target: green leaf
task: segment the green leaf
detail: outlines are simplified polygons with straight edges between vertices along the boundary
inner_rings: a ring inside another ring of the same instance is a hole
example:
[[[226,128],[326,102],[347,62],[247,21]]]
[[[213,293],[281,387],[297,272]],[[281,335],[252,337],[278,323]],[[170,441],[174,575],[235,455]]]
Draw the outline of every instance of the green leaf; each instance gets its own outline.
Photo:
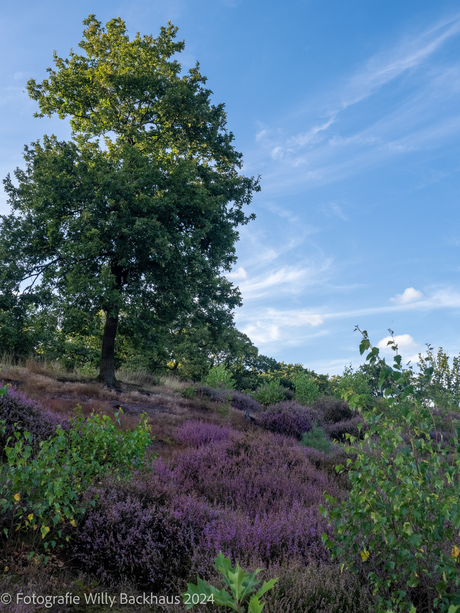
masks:
[[[200,603],[203,595],[204,595],[208,598],[212,597],[214,600],[214,604],[229,607],[233,610],[238,612],[238,608],[228,593],[223,589],[219,590],[198,578],[197,580],[197,584],[187,584],[187,592],[182,594],[187,610]],[[195,603],[193,603],[193,598],[194,594],[197,598]]]
[[[363,338],[360,343],[359,348],[359,350],[361,355],[367,350],[370,348],[370,343],[369,339],[365,338]]]
[[[268,581],[269,582],[264,582],[260,589],[256,592],[255,597],[259,598],[269,590],[272,589],[278,580],[278,578],[275,578]]]
[[[248,609],[248,613],[261,613],[264,607],[264,603],[260,603],[257,597],[256,596],[252,596],[249,602]]]

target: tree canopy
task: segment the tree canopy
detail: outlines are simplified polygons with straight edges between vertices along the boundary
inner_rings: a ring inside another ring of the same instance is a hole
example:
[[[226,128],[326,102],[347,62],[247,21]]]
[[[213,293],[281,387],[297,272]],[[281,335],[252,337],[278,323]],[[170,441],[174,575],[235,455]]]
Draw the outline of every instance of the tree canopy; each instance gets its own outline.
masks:
[[[0,243],[2,294],[33,296],[60,302],[66,325],[77,329],[102,310],[105,314],[99,378],[109,386],[115,385],[115,343],[119,323],[141,335],[148,329],[166,327],[179,317],[198,317],[204,320],[231,319],[231,310],[241,303],[240,293],[223,275],[234,265],[238,227],[253,218],[242,210],[259,188],[259,179],[241,176],[242,155],[233,149],[233,135],[226,128],[224,104],[213,105],[198,64],[183,75],[180,63],[172,57],[183,50],[185,43],[175,41],[177,29],[170,24],[155,38],[138,34],[130,41],[124,21],[117,17],[103,26],[92,14],[84,22],[83,40],[78,44],[85,54],[71,53],[66,60],[54,55],[55,69],[48,68],[48,78],[39,83],[32,79],[26,84],[30,97],[38,102],[38,117],[57,115],[62,119],[69,117],[73,136],[67,143],[51,136],[25,147],[25,169],[15,170],[16,183],[8,176],[4,182],[12,213],[1,218]]]

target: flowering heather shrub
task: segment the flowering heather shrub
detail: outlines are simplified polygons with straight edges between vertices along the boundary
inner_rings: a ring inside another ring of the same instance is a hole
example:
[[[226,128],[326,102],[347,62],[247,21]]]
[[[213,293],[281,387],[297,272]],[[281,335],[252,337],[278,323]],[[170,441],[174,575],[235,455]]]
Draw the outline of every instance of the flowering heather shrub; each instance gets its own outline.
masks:
[[[357,438],[362,438],[366,427],[362,427],[360,432],[357,425],[364,424],[364,419],[360,415],[356,415],[350,419],[344,420],[331,424],[327,424],[324,428],[327,433],[332,438],[339,441],[345,441],[345,435],[348,434]]]
[[[275,404],[268,406],[266,410],[271,412],[275,412],[282,411],[280,412],[289,411],[294,412],[300,415],[306,415],[313,421],[318,421],[320,416],[320,412],[311,407],[307,407],[301,404],[295,400],[286,400]]]
[[[190,448],[175,455],[171,462],[171,478],[177,491],[202,496],[214,505],[240,510],[252,518],[267,513],[286,512],[296,501],[306,507],[317,506],[323,499],[323,492],[336,491],[336,486],[329,481],[326,475],[314,468],[306,458],[304,449],[300,448],[294,440],[276,436],[266,432],[250,433],[234,433],[229,439],[208,447]]]
[[[261,421],[261,425],[272,432],[294,437],[300,440],[303,434],[311,429],[312,423],[316,416],[310,409],[294,401],[283,401],[276,404],[269,406],[266,411],[262,414]]]
[[[439,431],[443,431],[450,432],[452,435],[456,427],[458,428],[460,424],[460,413],[452,411],[447,411],[443,409],[433,408],[431,411],[436,427]]]
[[[325,424],[330,424],[351,419],[357,415],[357,412],[350,409],[348,402],[343,401],[330,396],[325,396],[320,398],[313,403],[312,408],[316,410],[320,416],[320,423]]]
[[[197,447],[219,441],[228,439],[233,429],[227,427],[213,424],[208,422],[193,420],[184,423],[179,429],[176,435],[176,439],[182,444],[189,447]]]
[[[304,449],[305,454],[308,459],[317,469],[326,473],[330,479],[336,483],[344,492],[350,489],[350,484],[347,472],[343,471],[342,473],[338,474],[335,467],[340,464],[346,464],[347,455],[344,449],[338,445],[333,444],[330,450],[327,454],[319,450],[309,447]]]
[[[201,536],[199,549],[208,560],[221,550],[242,564],[261,563],[265,565],[296,559],[303,563],[330,559],[321,541],[320,533],[327,523],[320,518],[317,508],[325,491],[340,491],[329,480],[325,474],[316,470],[307,459],[303,449],[298,446],[295,440],[267,433],[242,433],[210,448],[191,449],[176,455],[171,466],[176,489],[193,492],[224,510],[215,520],[206,527]]]
[[[230,395],[232,392],[226,389],[219,389],[211,387],[207,385],[200,385],[196,387],[198,395],[203,398],[207,398],[212,402],[224,402],[229,400],[231,396]]]
[[[346,463],[347,455],[344,449],[338,445],[333,444],[330,450],[327,454],[322,451],[309,447],[305,447],[304,452],[309,461],[319,470],[323,471],[332,476],[337,476],[337,473],[335,469],[336,465]]]
[[[250,396],[241,392],[237,391],[233,391],[232,394],[231,403],[232,407],[233,407],[244,412],[255,413],[261,412],[263,410],[261,404],[256,400]]]
[[[261,514],[251,518],[241,512],[227,512],[206,527],[200,538],[200,549],[209,552],[221,552],[244,565],[262,564],[266,566],[275,563],[280,565],[295,562],[302,564],[307,564],[330,560],[330,556],[321,541],[321,533],[325,528],[332,535],[332,530],[314,507],[307,508],[300,502],[294,502],[289,508],[287,507],[281,512]]]
[[[169,462],[155,461],[153,473],[135,473],[129,482],[107,481],[84,494],[90,500],[97,497],[96,506],[88,511],[69,544],[71,555],[103,580],[109,582],[125,576],[140,584],[163,586],[175,577],[186,577],[188,572],[206,576],[212,568],[214,558],[220,550],[242,564],[279,564],[297,559],[301,564],[331,559],[321,540],[321,534],[326,533],[332,538],[331,529],[317,510],[325,492],[341,497],[341,491],[326,475],[315,468],[295,440],[265,432],[251,433],[233,432],[227,439],[178,451]]]
[[[16,604],[14,601],[10,604],[0,604],[0,613],[33,613],[38,611],[43,610],[43,607],[39,605],[35,606],[32,604],[26,604],[22,603]]]
[[[441,442],[448,447],[449,443],[453,436],[453,433],[449,431],[441,430],[437,429],[437,430],[432,429],[429,433],[431,440],[439,442]]]
[[[131,494],[125,484],[107,481],[101,487],[89,489],[85,496],[88,501],[97,498],[97,505],[88,511],[69,543],[70,554],[87,569],[107,584],[113,584],[123,578],[135,581],[136,584],[148,586],[152,588],[165,586],[172,577],[178,578],[187,576],[193,547],[197,544],[199,533],[209,519],[204,505],[193,508],[195,519],[199,518],[195,525],[188,520],[187,506],[182,506],[182,510],[169,508],[165,505],[151,503],[147,505],[137,497]]]
[[[6,394],[0,396],[0,420],[5,421],[5,430],[3,434],[0,430],[0,446],[2,455],[4,456],[3,450],[6,445],[8,438],[14,435],[14,432],[21,431],[26,431],[32,434],[31,446],[36,450],[40,441],[46,440],[55,433],[56,428],[59,424],[65,429],[69,429],[69,422],[66,416],[62,415],[58,415],[43,407],[37,402],[30,399],[23,393],[19,391],[14,386],[10,386]]]

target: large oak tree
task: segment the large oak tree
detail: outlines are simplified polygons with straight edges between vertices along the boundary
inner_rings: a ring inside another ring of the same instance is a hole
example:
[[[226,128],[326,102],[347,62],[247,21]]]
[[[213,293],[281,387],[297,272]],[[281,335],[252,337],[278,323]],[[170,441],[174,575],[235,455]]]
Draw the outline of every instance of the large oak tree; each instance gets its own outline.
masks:
[[[213,105],[198,64],[185,75],[173,55],[182,51],[185,43],[175,41],[177,29],[170,24],[156,37],[138,35],[130,41],[123,21],[117,17],[104,26],[90,14],[79,46],[84,54],[71,53],[66,60],[54,55],[55,69],[48,68],[48,78],[39,83],[31,79],[26,86],[31,97],[39,103],[38,117],[57,115],[63,119],[69,116],[73,138],[67,143],[50,136],[25,148],[25,169],[16,169],[14,183],[8,175],[4,183],[12,213],[2,217],[0,228],[0,272],[3,292],[43,295],[60,300],[74,324],[103,310],[105,315],[99,378],[111,387],[115,385],[115,343],[120,317],[134,326],[165,325],[181,316],[220,311],[228,314],[240,301],[240,294],[223,275],[235,262],[235,243],[238,238],[237,227],[253,218],[244,214],[243,207],[259,189],[258,179],[241,176],[242,155],[234,150],[232,133],[227,131],[224,104]]]

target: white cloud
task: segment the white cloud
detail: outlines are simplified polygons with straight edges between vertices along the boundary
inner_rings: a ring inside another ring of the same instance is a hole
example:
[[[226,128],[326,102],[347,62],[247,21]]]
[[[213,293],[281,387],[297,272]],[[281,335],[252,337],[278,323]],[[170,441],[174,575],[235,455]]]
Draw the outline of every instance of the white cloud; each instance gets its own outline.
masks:
[[[336,117],[332,117],[324,123],[320,125],[313,126],[311,129],[306,132],[297,134],[297,135],[289,138],[286,145],[290,146],[301,147],[309,144],[319,142],[323,138],[318,136],[319,133],[326,130],[334,123]]]
[[[28,75],[26,72],[25,72],[18,71],[13,74],[13,79],[16,80],[21,80],[25,81]]]
[[[327,373],[331,375],[338,374],[342,374],[345,367],[351,364],[353,368],[357,368],[360,362],[356,364],[352,363],[356,360],[356,355],[352,355],[347,358],[343,358],[337,359],[312,361],[303,367],[311,368],[317,372],[322,373]]]
[[[281,159],[285,155],[286,151],[287,150],[280,146],[278,146],[274,148],[271,153],[271,156],[273,160]]]
[[[388,345],[388,342],[394,340],[397,345],[399,350],[403,352],[410,350],[411,351],[415,351],[419,346],[414,340],[412,336],[408,334],[404,334],[402,335],[398,335],[394,337],[388,336],[380,340],[377,345],[378,348],[392,351],[391,346]]]
[[[265,344],[271,341],[275,341],[279,340],[279,327],[276,325],[266,325],[265,323],[258,322],[254,325],[249,325],[243,328],[242,327],[242,332],[248,336],[254,344]]]
[[[283,285],[289,286],[283,289],[293,289],[292,290],[300,289],[298,286],[306,276],[306,271],[301,268],[290,267],[286,266],[276,271],[271,272],[259,276],[254,279],[241,284],[240,287],[244,297],[260,297],[267,294],[271,290],[278,286],[281,290]]]
[[[443,288],[434,292],[432,296],[427,300],[423,303],[429,308],[444,308],[448,307],[455,308],[460,308],[460,293],[455,291],[450,288]]]
[[[267,128],[263,128],[256,133],[255,138],[257,142],[258,142],[268,135],[269,131]]]
[[[227,274],[226,275],[227,278],[233,280],[247,279],[247,274],[246,270],[242,267],[239,267],[237,270]]]
[[[402,294],[398,294],[394,297],[389,299],[396,304],[406,304],[414,302],[421,300],[423,296],[422,292],[417,290],[412,287],[406,288]]]
[[[324,123],[322,124],[311,127],[308,131],[299,133],[296,135],[288,138],[285,146],[276,146],[271,153],[271,157],[275,160],[284,158],[294,153],[300,149],[309,145],[313,145],[319,143],[324,140],[325,136],[319,133],[326,131],[335,121],[335,116],[333,116]],[[297,164],[299,163],[297,159]]]

